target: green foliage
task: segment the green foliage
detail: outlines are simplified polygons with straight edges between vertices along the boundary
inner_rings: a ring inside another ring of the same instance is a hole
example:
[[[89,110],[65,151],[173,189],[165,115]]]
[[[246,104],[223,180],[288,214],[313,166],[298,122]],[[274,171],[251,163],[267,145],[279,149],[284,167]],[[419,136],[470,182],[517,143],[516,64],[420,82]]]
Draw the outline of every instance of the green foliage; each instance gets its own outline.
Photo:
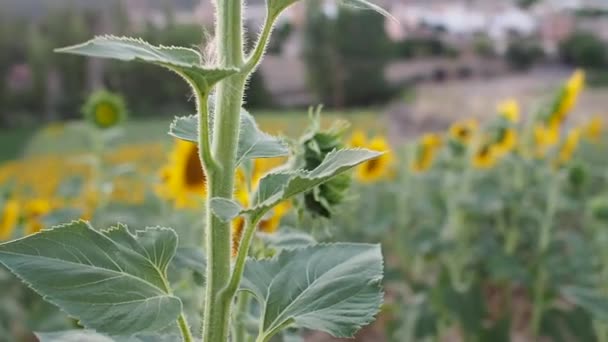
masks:
[[[321,164],[311,171],[301,170],[271,173],[262,178],[254,197],[252,206],[244,211],[244,213],[250,214],[254,217],[261,217],[271,208],[280,202],[294,196],[311,190],[316,187],[362,163],[371,159],[378,157],[382,153],[364,149],[340,149],[327,154],[325,158]]]
[[[279,138],[270,135],[261,131],[255,122],[253,116],[243,109],[241,111],[241,128],[236,159],[236,164],[239,165],[246,161],[258,158],[269,158],[285,156],[289,153],[286,143]],[[194,116],[180,117],[176,118],[171,125],[169,130],[169,134],[177,138],[187,141],[194,142],[198,142],[198,116]]]
[[[119,335],[158,330],[175,321],[181,310],[181,300],[171,294],[166,277],[166,270],[176,250],[177,236],[173,230],[162,228],[151,228],[131,234],[123,225],[105,231],[97,232],[85,222],[81,221],[49,229],[22,239],[0,245],[0,262],[49,301],[80,321],[83,326],[114,335]]]
[[[355,11],[340,6],[336,18],[328,18],[321,10],[317,0],[309,2],[307,10],[307,22],[304,41],[304,56],[307,68],[308,84],[323,104],[333,107],[341,107],[357,105],[368,105],[388,99],[393,95],[393,91],[384,78],[384,68],[392,54],[392,45],[389,41],[384,29],[384,19],[370,11]],[[368,43],[361,44],[362,40]]]
[[[266,341],[278,331],[288,325],[324,331],[336,337],[351,337],[362,326],[368,324],[372,321],[382,302],[381,280],[383,271],[381,251],[379,245],[337,243],[339,244],[318,245],[294,250],[284,250],[277,257],[267,260],[251,260],[247,262],[241,289],[253,293],[262,306],[263,310],[260,336]]]
[[[338,124],[327,130],[321,130],[320,125],[320,117],[317,111],[317,115],[313,116],[311,127],[307,133],[300,139],[299,146],[299,151],[296,158],[294,169],[312,170],[318,167],[324,160],[328,154],[335,150],[341,149],[345,147],[343,142],[344,136],[347,126],[343,124]],[[350,186],[352,179],[352,175],[348,173],[344,173],[340,175],[304,194],[303,197],[303,207],[313,215],[318,215],[329,218],[335,207],[343,201]]]
[[[505,55],[506,58],[511,67],[517,70],[526,70],[530,68],[544,56],[543,50],[533,38],[515,38],[510,42]]]
[[[606,44],[598,37],[594,33],[582,31],[575,32],[560,44],[560,56],[563,62],[573,65],[586,68],[601,68],[606,66],[608,62],[608,57],[606,53]]]
[[[94,57],[116,59],[126,61],[142,61],[165,67],[173,71],[182,77],[201,94],[205,96],[209,95],[212,87],[221,80],[236,73],[235,69],[206,68],[201,65],[201,55],[196,51],[188,48],[176,47],[155,47],[139,39],[106,36],[95,38],[85,43],[56,50],[58,52]]]
[[[438,38],[409,38],[396,43],[395,54],[398,58],[409,59],[429,57],[451,57],[458,54],[456,51]]]
[[[76,221],[0,245],[0,262],[48,301],[78,320],[86,330],[39,335],[42,340],[150,341],[181,340],[191,342],[197,339],[186,318],[186,312],[200,311],[200,300],[195,296],[181,298],[175,295],[168,279],[179,278],[180,273],[191,273],[194,277],[188,285],[204,285],[205,291],[202,312],[202,340],[209,342],[226,342],[232,339],[243,340],[249,334],[244,317],[251,309],[246,295],[236,295],[240,287],[254,293],[264,310],[256,340],[264,342],[290,325],[323,330],[337,336],[352,336],[362,325],[370,323],[378,311],[383,298],[381,287],[383,261],[379,246],[346,244],[312,245],[314,239],[290,238],[288,245],[302,247],[294,249],[266,246],[251,248],[258,224],[262,227],[267,214],[282,201],[315,188],[381,154],[367,149],[342,149],[331,134],[316,134],[305,144],[318,152],[314,166],[308,163],[311,155],[306,153],[306,167],[271,172],[260,180],[251,204],[244,208],[233,200],[237,172],[251,172],[254,159],[287,156],[290,151],[284,141],[262,132],[251,115],[241,108],[246,83],[262,58],[276,17],[295,0],[270,0],[268,4],[268,19],[250,56],[244,57],[240,2],[217,4],[216,31],[221,37],[214,58],[222,67],[206,65],[200,53],[190,48],[153,46],[140,39],[107,36],[95,38],[84,43],[56,50],[64,53],[152,64],[170,69],[184,79],[192,89],[196,102],[197,115],[175,119],[169,130],[170,135],[197,145],[179,144],[187,149],[185,165],[170,165],[182,171],[168,173],[166,177],[173,187],[160,193],[178,192],[180,182],[190,192],[206,191],[205,223],[186,236],[204,236],[204,248],[189,245],[178,248],[178,237],[175,230],[157,227],[131,233],[125,225],[98,231],[85,221]],[[120,100],[106,93],[99,93],[84,107],[99,128],[110,128],[120,121],[123,107]],[[105,170],[101,156],[103,144],[96,144],[94,161],[96,172],[112,174],[121,170]],[[107,188],[102,175],[96,175],[93,188]],[[263,257],[277,252],[281,253],[272,260],[247,259],[248,255]],[[383,12],[374,5],[363,0],[350,1]],[[96,216],[107,212],[98,206],[93,210]],[[57,212],[36,215],[56,218]],[[173,15],[168,10],[166,16],[172,26]],[[74,193],[70,181],[65,194]],[[247,200],[252,187],[246,184]],[[232,315],[233,305],[238,315]],[[178,330],[181,336],[171,335]],[[229,333],[232,325],[234,336]]]

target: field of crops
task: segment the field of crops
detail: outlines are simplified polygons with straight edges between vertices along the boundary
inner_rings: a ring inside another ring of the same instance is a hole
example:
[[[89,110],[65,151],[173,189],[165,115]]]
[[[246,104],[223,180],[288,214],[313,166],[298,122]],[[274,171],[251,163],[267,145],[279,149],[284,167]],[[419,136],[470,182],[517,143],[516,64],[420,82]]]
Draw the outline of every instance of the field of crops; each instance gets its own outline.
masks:
[[[555,95],[548,94],[547,107],[523,120],[516,100],[505,100],[485,123],[470,119],[457,121],[446,132],[422,132],[416,141],[392,146],[383,134],[386,124],[371,112],[325,114],[321,124],[304,113],[262,113],[257,116],[259,125],[268,132],[287,136],[294,163],[340,146],[383,151],[383,155],[357,166],[351,174],[345,174],[309,193],[281,203],[261,219],[250,255],[260,257],[273,255],[279,250],[305,246],[312,242],[346,241],[381,243],[385,261],[384,304],[376,322],[357,337],[364,341],[536,341],[539,336],[555,341],[608,341],[608,253],[608,139],[605,116],[595,116],[576,126],[569,124],[569,114],[583,86],[583,74],[577,71]],[[0,165],[0,240],[19,238],[78,218],[90,221],[92,226],[102,230],[122,222],[134,231],[150,226],[173,227],[180,236],[178,251],[167,272],[176,294],[182,299],[191,326],[196,328],[204,271],[197,242],[203,239],[198,228],[207,186],[196,145],[167,135],[168,121],[132,121],[103,131],[86,121],[50,125],[31,135],[11,135],[5,159]],[[0,341],[32,341],[31,331],[46,332],[77,328],[82,326],[21,284],[6,271],[0,269]],[[265,174],[284,162],[286,158],[267,158],[244,163],[237,173],[234,197],[242,206],[251,205],[250,189],[258,187]],[[323,340],[322,336],[307,330],[287,330],[281,337],[290,341],[301,337],[313,341]],[[238,217],[232,221],[233,255],[237,255],[245,222]],[[338,123],[342,118],[352,122],[351,128]]]

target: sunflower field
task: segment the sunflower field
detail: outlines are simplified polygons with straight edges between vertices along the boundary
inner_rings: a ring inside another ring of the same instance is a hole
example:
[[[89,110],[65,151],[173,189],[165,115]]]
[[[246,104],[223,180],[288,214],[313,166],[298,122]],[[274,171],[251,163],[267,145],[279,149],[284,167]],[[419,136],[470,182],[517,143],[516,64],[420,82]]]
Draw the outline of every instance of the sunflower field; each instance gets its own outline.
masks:
[[[234,200],[242,207],[250,206],[265,174],[285,170],[285,164],[313,171],[337,148],[380,150],[383,154],[367,161],[303,194],[280,202],[259,220],[249,255],[260,259],[320,242],[345,241],[381,244],[384,257],[384,302],[375,322],[357,336],[364,341],[608,341],[608,139],[605,116],[597,115],[577,123],[569,116],[584,85],[584,72],[577,71],[532,113],[523,112],[514,98],[501,102],[489,120],[464,119],[453,123],[447,132],[424,132],[414,142],[390,143],[380,127],[371,127],[372,120],[350,126],[342,120],[321,120],[320,108],[310,112],[299,138],[285,138],[290,156],[249,160],[236,169]],[[0,164],[0,241],[22,238],[72,220],[85,220],[95,227],[111,227],[119,223],[134,228],[159,226],[175,228],[180,238],[175,256],[168,266],[168,277],[187,317],[197,317],[205,282],[205,257],[197,242],[203,239],[200,229],[195,229],[203,210],[208,187],[197,144],[185,139],[130,142],[125,137],[126,105],[120,96],[106,92],[94,93],[83,107],[84,121],[71,128],[59,125],[49,126],[39,134],[39,147],[86,131],[85,138],[52,151],[33,151],[21,159]],[[77,335],[87,325],[47,302],[5,270],[0,268],[0,341],[35,341],[33,331],[41,341],[106,341],[103,336]],[[274,338],[285,341],[313,341],[322,339],[311,326],[294,326]],[[232,217],[232,257],[237,259],[247,223],[242,216]],[[268,120],[271,132],[291,131],[292,116],[278,123],[276,119]],[[246,326],[252,315],[259,315],[259,308],[253,305],[238,314]],[[245,327],[234,339],[247,342],[249,328]],[[248,307],[250,298],[239,296],[236,306]],[[172,126],[170,133],[179,138],[187,134]],[[196,319],[188,320],[194,331],[201,329]]]

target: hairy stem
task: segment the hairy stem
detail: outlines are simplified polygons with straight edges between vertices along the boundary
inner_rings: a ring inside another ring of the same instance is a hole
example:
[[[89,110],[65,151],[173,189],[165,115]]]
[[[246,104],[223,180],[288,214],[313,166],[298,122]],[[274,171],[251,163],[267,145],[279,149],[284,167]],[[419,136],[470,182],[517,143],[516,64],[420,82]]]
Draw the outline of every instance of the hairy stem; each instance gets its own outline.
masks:
[[[244,67],[245,72],[253,72],[261,60],[267,46],[272,30],[273,25],[276,18],[272,16],[268,13],[265,20],[262,30],[255,46]]]
[[[178,324],[182,337],[183,342],[193,342],[194,340],[187,322],[184,314],[183,313],[179,316],[178,320]]]
[[[250,245],[254,235],[256,226],[259,220],[260,219],[255,219],[247,218],[245,229],[239,245],[239,248],[235,263],[235,266],[228,284],[223,295],[227,297],[233,297],[238,289],[244,271],[246,259]],[[259,215],[258,217],[263,217],[263,215]]]
[[[237,342],[247,342],[246,320],[248,316],[248,313],[250,301],[250,294],[244,291],[239,293],[237,300],[237,311],[236,313],[234,341]]]
[[[221,295],[229,280],[231,271],[231,224],[215,217],[209,207],[210,199],[215,197],[231,199],[233,194],[235,167],[235,161],[240,125],[240,112],[245,82],[247,75],[238,74],[220,81],[217,87],[215,109],[213,142],[211,147],[214,161],[217,165],[207,176],[208,185],[206,219],[206,233],[205,248],[207,259],[205,300],[203,318],[203,342],[228,342],[232,299]],[[241,0],[216,0],[216,25],[217,59],[221,67],[232,68],[241,68],[243,62]]]

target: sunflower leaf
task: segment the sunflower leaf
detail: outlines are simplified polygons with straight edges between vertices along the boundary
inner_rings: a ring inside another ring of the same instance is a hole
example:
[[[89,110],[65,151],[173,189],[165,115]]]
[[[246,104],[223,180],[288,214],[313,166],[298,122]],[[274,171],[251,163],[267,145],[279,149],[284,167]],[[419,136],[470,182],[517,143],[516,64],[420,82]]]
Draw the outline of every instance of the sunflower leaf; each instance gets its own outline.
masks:
[[[383,260],[379,245],[365,244],[336,243],[334,244],[323,244],[292,250],[284,250],[276,257],[272,259],[257,260],[251,259],[247,261],[241,289],[252,293],[263,307],[263,313],[260,336],[268,338],[288,326],[292,326],[324,331],[336,337],[351,337],[363,326],[372,322],[381,305],[383,298],[381,283],[383,275]]]
[[[73,54],[94,57],[115,59],[125,61],[141,61],[165,67],[175,72],[181,76],[202,94],[208,95],[211,89],[217,82],[238,72],[238,69],[207,68],[201,66],[201,54],[195,50],[181,47],[154,46],[140,39],[126,37],[104,36],[99,36],[84,43],[55,50],[56,52]]]
[[[227,222],[233,219],[238,216],[243,209],[240,204],[230,199],[216,197],[211,199],[209,204],[213,214],[221,220]]]
[[[240,135],[238,143],[237,157],[236,164],[239,165],[244,161],[259,158],[269,158],[285,156],[289,154],[289,150],[285,142],[281,139],[267,134],[260,130],[255,121],[254,117],[242,108],[241,113],[241,122]]]
[[[196,143],[198,142],[198,115],[188,115],[190,116],[175,117],[173,121],[170,125],[168,134],[174,137],[182,140],[191,142]]]
[[[51,228],[18,240],[0,245],[0,262],[47,300],[79,320],[84,327],[108,334],[127,335],[139,332],[151,332],[164,328],[176,320],[181,311],[182,305],[180,299],[172,295],[167,287],[166,270],[176,250],[177,236],[173,230],[165,228],[150,228],[132,235],[124,225],[100,232],[93,229],[86,221],[75,221],[68,224]]]
[[[596,319],[604,322],[608,322],[608,297],[592,289],[572,286],[562,288],[561,292],[565,297],[591,314]]]
[[[343,3],[359,9],[367,9],[372,10],[386,17],[396,21],[396,19],[388,12],[382,8],[366,0],[342,0]],[[297,2],[299,0],[267,0],[267,4],[269,17],[275,19],[286,9]]]
[[[150,334],[140,334],[128,336],[110,336],[89,330],[79,330],[70,330],[54,332],[40,332],[34,333],[40,342],[80,342],[84,341],[89,342],[172,342],[180,339],[179,336],[174,335],[158,334],[154,333]]]
[[[243,109],[241,111],[241,125],[236,158],[236,165],[239,165],[248,160],[259,158],[269,158],[285,156],[289,154],[289,150],[286,143],[281,139],[267,134],[261,131],[257,125],[253,116]],[[198,140],[198,115],[189,115],[191,116],[176,117],[170,126],[169,131],[169,135],[182,140],[196,143]]]
[[[343,173],[358,165],[371,159],[379,157],[382,153],[365,149],[343,149],[330,152],[319,166],[310,171],[300,170],[271,173],[262,178],[257,191],[254,197],[253,206],[243,211],[243,213],[253,214],[258,217],[280,202],[301,193],[308,191],[338,175]]]

